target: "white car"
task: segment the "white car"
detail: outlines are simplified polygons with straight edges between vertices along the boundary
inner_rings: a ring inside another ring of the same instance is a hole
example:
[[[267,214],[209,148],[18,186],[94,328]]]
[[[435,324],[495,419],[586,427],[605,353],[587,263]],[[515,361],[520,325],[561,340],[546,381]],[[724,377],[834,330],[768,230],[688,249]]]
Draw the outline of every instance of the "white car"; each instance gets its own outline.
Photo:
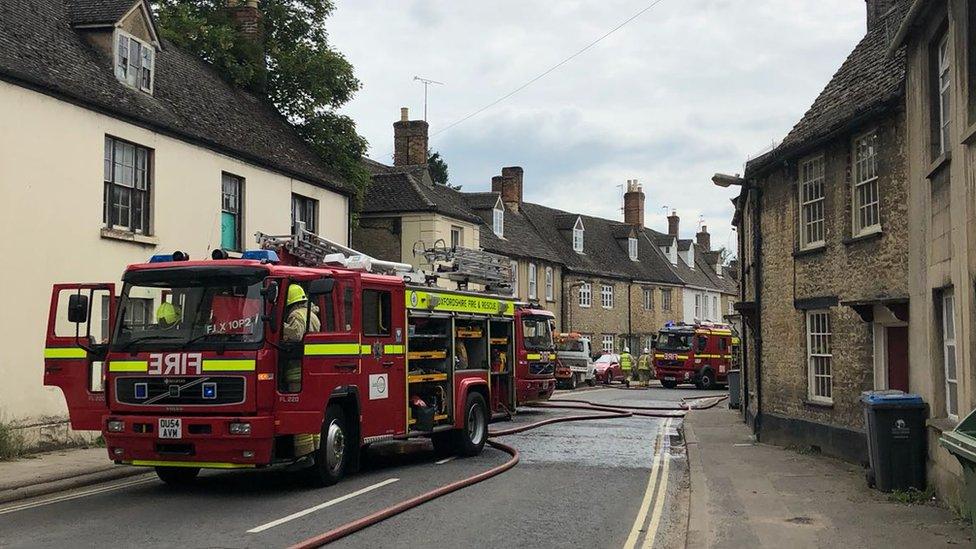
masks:
[[[568,368],[569,372],[557,371],[557,381],[563,388],[574,389],[584,382],[591,386],[595,385],[595,373],[594,364],[590,352],[590,344],[588,340],[575,337],[556,337],[557,360],[562,369]]]

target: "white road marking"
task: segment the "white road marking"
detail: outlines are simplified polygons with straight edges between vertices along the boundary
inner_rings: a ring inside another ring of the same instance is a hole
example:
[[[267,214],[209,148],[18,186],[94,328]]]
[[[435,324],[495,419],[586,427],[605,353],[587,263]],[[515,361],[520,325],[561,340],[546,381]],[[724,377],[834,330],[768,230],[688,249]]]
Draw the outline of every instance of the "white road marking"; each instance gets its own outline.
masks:
[[[656,486],[661,456],[662,442],[666,423],[660,428],[655,440],[654,457],[645,492],[636,518],[626,541],[624,545],[624,549],[633,549],[636,545],[643,525],[647,517],[653,495],[656,493]]]
[[[642,549],[649,549],[653,547],[657,532],[663,512],[665,500],[667,499],[667,490],[669,467],[671,460],[670,456],[663,457],[663,465],[661,471],[661,479],[657,486],[654,509],[651,520],[646,532]],[[664,429],[666,433],[671,423],[670,419],[665,422]],[[667,452],[669,444],[665,444],[661,449],[661,453]]]
[[[455,459],[456,456],[452,456],[436,461],[435,464],[440,465],[445,464]]]
[[[398,481],[398,478],[391,478],[381,482],[368,486],[356,491],[295,513],[268,523],[258,526],[247,531],[247,533],[259,533],[269,529],[329,507]]]
[[[154,478],[140,478],[142,479],[128,480],[107,486],[103,486],[85,490],[60,495],[31,502],[13,505],[5,508],[0,508],[0,515],[6,514],[71,500],[77,499],[89,496],[147,483],[154,481]]]

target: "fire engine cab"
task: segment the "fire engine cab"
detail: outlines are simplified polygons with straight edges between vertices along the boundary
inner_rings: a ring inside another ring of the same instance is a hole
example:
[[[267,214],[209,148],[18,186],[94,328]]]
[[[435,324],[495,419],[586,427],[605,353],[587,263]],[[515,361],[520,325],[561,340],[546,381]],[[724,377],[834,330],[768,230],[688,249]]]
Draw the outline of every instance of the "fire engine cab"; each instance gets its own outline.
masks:
[[[45,350],[44,385],[61,387],[67,401],[72,429],[102,431],[110,459],[121,464],[154,467],[159,477],[169,483],[190,482],[202,468],[253,468],[279,464],[306,465],[314,484],[329,485],[358,468],[361,449],[374,442],[420,436],[431,437],[436,449],[468,456],[482,452],[490,420],[514,414],[517,390],[529,401],[552,393],[552,313],[517,306],[513,298],[492,292],[492,285],[510,276],[507,258],[480,256],[477,263],[497,271],[485,284],[487,291],[446,290],[437,281],[473,279],[461,268],[416,280],[417,272],[409,265],[378,261],[309,233],[298,223],[290,236],[257,235],[262,247],[233,260],[219,250],[211,260],[190,260],[183,252],[155,256],[147,263],[130,265],[122,276],[123,288],[116,299],[115,284],[58,284],[53,287]],[[524,370],[527,379],[516,381],[516,372]]]
[[[729,325],[705,322],[695,324],[669,323],[660,331],[655,345],[654,364],[656,377],[665,388],[673,389],[680,383],[694,384],[698,389],[714,389],[718,384],[727,382],[727,374],[732,366],[733,350],[733,332]]]

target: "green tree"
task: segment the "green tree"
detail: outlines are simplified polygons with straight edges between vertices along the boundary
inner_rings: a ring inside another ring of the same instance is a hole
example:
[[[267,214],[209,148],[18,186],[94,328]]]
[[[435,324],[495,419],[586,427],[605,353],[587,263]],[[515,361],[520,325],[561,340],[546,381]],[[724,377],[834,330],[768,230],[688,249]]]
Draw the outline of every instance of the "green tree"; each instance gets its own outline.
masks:
[[[447,185],[449,178],[449,171],[447,165],[438,152],[434,152],[428,156],[428,168],[432,179],[436,184]]]
[[[361,86],[354,74],[352,66],[344,56],[329,45],[325,22],[334,10],[333,0],[262,0],[259,7],[263,15],[261,39],[257,41],[240,33],[224,0],[155,0],[155,9],[162,36],[212,64],[227,81],[266,99],[289,120],[335,174],[354,185],[360,199],[369,181],[368,173],[360,160],[367,147],[367,141],[357,133],[354,121],[335,111],[351,99]]]

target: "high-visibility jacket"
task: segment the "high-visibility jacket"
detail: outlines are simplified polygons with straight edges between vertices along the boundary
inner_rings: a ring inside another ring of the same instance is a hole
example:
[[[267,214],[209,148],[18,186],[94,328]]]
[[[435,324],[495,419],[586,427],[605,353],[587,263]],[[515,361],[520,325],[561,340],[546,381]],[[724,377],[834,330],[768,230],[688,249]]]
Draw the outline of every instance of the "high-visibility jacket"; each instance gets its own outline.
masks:
[[[642,354],[638,360],[637,366],[638,370],[651,370],[650,355],[648,354]]]
[[[629,371],[632,369],[633,360],[632,356],[628,353],[624,353],[620,355],[619,363],[622,371]]]

